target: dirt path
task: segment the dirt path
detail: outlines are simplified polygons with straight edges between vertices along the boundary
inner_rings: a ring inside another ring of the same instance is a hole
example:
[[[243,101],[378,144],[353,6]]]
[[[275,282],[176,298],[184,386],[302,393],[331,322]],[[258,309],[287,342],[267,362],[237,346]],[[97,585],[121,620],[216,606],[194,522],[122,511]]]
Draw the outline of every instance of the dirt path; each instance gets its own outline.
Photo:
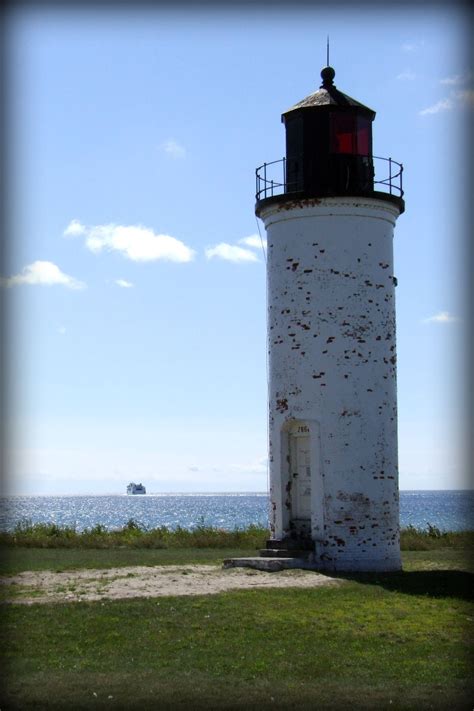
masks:
[[[51,571],[27,572],[1,578],[2,598],[4,602],[24,604],[81,601],[146,597],[214,594],[230,590],[260,588],[311,588],[330,585],[337,585],[342,582],[316,572],[300,570],[289,570],[269,573],[246,568],[223,569],[212,565],[185,565],[179,566],[135,567],[104,569],[86,569],[56,573]]]

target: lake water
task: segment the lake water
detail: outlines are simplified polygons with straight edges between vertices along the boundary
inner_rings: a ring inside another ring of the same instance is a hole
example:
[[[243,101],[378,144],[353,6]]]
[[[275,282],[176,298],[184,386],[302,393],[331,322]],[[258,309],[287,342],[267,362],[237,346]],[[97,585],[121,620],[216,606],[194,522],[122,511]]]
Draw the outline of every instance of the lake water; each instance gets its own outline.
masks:
[[[29,521],[33,523],[55,523],[61,526],[71,526],[80,531],[100,523],[108,529],[121,528],[130,518],[148,529],[159,526],[192,528],[201,523],[227,529],[242,528],[252,524],[268,526],[269,499],[266,493],[239,494],[148,494],[144,496],[111,495],[69,496],[22,496],[0,497],[0,531],[12,530],[19,521]],[[425,529],[428,522],[442,530],[474,530],[474,491],[401,491],[400,496],[400,520],[403,527],[410,525]]]

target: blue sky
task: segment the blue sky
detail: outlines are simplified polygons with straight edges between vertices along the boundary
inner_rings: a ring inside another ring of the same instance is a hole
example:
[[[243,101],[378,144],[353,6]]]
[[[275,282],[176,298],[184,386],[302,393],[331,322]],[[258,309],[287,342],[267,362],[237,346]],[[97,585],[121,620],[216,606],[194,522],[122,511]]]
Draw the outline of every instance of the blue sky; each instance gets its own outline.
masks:
[[[12,493],[122,493],[129,480],[143,481],[150,491],[264,491],[267,486],[265,267],[254,210],[255,166],[284,156],[283,111],[319,87],[329,32],[336,87],[376,110],[373,153],[403,162],[406,213],[399,218],[395,234],[395,273],[397,278],[400,485],[402,489],[460,488],[466,485],[462,455],[464,408],[461,376],[464,366],[464,236],[462,192],[465,129],[473,104],[472,76],[465,49],[465,18],[453,7],[374,11],[367,8],[249,10],[190,9],[71,11],[22,9],[11,13],[9,24],[10,253],[0,283],[10,314],[11,392],[8,432],[11,445],[9,486]]]

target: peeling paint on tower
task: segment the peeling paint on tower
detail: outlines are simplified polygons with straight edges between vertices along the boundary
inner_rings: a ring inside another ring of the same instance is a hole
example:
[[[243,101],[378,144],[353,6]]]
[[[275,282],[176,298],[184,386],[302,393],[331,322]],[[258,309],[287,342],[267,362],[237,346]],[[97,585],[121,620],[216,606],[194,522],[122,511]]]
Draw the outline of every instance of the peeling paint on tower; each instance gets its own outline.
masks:
[[[333,172],[314,178],[315,170],[305,171],[305,160],[314,162],[314,153],[303,154],[298,175],[288,165],[292,148],[291,130],[297,131],[296,119],[309,122],[317,133],[319,122],[335,125],[358,127],[358,116],[370,124],[375,113],[336,90],[324,69],[322,89],[283,115],[287,131],[287,154],[285,192],[268,196],[266,188],[257,194],[257,213],[265,226],[268,244],[267,261],[269,376],[269,422],[272,538],[280,542],[311,539],[317,566],[332,570],[396,570],[400,568],[398,489],[395,288],[393,261],[393,233],[397,218],[405,206],[401,197],[374,190],[373,180],[368,185],[359,165],[371,165],[371,132],[365,162],[357,162],[362,156],[333,156],[329,145],[329,161],[355,172],[351,182],[338,183]],[[294,177],[299,191],[293,189],[288,177]],[[345,121],[338,118],[339,106]]]

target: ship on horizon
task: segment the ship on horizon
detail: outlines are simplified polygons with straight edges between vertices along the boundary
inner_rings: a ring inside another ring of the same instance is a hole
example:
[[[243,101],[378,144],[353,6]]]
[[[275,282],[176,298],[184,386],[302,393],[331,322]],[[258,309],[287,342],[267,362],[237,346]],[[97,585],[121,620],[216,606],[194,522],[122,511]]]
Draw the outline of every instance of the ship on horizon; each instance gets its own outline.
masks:
[[[132,482],[128,484],[127,489],[127,494],[129,495],[146,494],[146,488],[141,483],[137,484],[133,482]]]

